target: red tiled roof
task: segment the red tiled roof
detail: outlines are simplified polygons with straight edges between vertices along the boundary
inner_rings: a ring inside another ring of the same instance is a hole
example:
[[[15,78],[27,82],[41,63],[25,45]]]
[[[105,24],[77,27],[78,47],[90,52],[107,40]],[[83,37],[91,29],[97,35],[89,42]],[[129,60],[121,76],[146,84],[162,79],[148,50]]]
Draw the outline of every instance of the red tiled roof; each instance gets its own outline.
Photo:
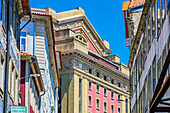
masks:
[[[28,53],[23,51],[20,51],[20,55],[26,55],[30,56],[32,55]]]
[[[146,0],[132,0],[129,6],[129,8],[131,8],[135,6],[140,5],[146,2],[144,1]]]
[[[122,11],[124,11],[128,9],[130,2],[131,1],[125,1],[127,2],[123,2]]]

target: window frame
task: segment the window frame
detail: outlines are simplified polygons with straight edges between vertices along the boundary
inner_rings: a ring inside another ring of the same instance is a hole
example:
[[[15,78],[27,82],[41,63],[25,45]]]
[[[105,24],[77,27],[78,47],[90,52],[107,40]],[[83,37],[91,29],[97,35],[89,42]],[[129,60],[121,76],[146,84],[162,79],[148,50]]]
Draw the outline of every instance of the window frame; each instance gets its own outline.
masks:
[[[107,97],[107,88],[104,88],[103,90],[104,92],[103,93],[104,97]],[[106,94],[105,92],[106,89]]]
[[[121,94],[118,94],[117,96],[118,100],[117,98],[118,103],[121,103]],[[120,99],[119,97],[120,95]]]
[[[107,102],[105,100],[103,104],[103,111],[104,111],[104,113],[107,113]],[[105,107],[105,103],[106,103],[106,107]],[[106,108],[106,109],[105,109]]]
[[[91,92],[92,90],[92,83],[93,82],[89,81],[89,86],[88,88]]]
[[[111,100],[114,100],[114,91],[111,91]],[[113,95],[112,96],[112,94],[113,94]]]
[[[96,84],[96,93],[99,94],[100,94],[100,85]],[[98,86],[98,91],[97,89]]]
[[[92,96],[90,94],[88,97],[88,105],[91,109],[92,107]],[[90,98],[91,102],[89,102],[89,96],[91,99]],[[90,104],[90,105],[89,106],[89,104]]]
[[[98,98],[96,98],[96,110],[100,111],[100,99]],[[97,106],[97,99],[99,103],[98,104],[98,109]]]
[[[111,113],[114,113],[114,106],[115,105],[111,104]],[[113,112],[112,109],[112,105],[113,107]]]
[[[122,108],[118,107],[118,112],[117,113],[121,113],[121,109]],[[120,112],[119,111],[120,108]]]
[[[26,37],[22,36],[20,36],[20,51],[21,49],[21,44],[22,46],[21,42],[22,43],[21,40],[21,39],[25,39],[25,52],[27,52],[27,38],[28,32],[26,31],[19,31],[21,32],[19,33],[24,32],[26,33]],[[22,49],[22,51],[23,51],[23,50]]]

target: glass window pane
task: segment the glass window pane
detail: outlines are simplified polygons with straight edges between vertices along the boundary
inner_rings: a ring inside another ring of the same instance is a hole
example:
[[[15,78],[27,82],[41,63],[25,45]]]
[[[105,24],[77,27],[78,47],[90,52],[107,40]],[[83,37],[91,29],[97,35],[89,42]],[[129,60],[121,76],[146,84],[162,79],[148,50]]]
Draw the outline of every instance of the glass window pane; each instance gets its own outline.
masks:
[[[22,31],[20,32],[20,36],[25,37],[26,37],[27,33]]]
[[[21,51],[26,51],[26,39],[25,38],[21,38]]]

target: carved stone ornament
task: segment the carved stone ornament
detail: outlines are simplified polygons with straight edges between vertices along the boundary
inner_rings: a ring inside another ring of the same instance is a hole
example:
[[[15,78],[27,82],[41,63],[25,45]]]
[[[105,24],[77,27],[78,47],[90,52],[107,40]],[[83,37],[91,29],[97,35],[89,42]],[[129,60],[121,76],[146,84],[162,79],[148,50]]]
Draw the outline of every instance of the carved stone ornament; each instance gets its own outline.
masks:
[[[104,78],[104,74],[105,73],[101,72],[101,78]]]
[[[109,75],[108,77],[108,81],[111,81],[111,77]]]
[[[93,68],[92,73],[94,75],[96,75],[96,70],[97,69]]]
[[[66,69],[71,69],[75,66],[73,66],[74,64],[74,60],[63,60],[63,68]]]
[[[83,66],[83,70],[86,72],[88,72],[88,68],[89,66],[88,65],[84,63]]]

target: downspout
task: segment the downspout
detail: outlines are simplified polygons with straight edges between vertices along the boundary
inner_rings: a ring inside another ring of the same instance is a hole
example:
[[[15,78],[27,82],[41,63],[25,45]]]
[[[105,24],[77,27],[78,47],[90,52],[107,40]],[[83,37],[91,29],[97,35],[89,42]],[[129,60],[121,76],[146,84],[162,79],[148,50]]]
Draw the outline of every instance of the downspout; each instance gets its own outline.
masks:
[[[30,113],[30,81],[31,75],[30,77],[31,64],[35,63],[37,60],[36,61],[36,56],[34,56],[34,61],[30,63],[29,64],[29,76],[28,79],[29,85],[28,89],[29,87],[28,92],[28,113]]]
[[[39,104],[40,113],[44,113],[41,111],[41,105],[42,101],[41,103],[41,98],[44,94],[45,96],[46,91],[44,89],[44,93],[40,95]]]

